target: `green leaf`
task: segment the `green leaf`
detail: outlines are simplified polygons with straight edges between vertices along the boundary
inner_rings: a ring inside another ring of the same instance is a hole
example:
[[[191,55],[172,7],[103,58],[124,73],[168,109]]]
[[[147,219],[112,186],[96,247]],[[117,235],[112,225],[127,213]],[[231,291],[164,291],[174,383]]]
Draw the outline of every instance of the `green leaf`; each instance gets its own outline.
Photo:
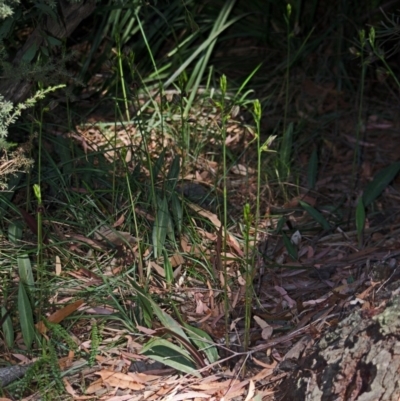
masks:
[[[148,327],[152,327],[154,319],[154,315],[151,303],[150,304],[149,299],[140,292],[137,293],[138,298],[138,302],[140,309],[140,310],[143,315],[144,324]]]
[[[282,236],[285,247],[288,252],[289,255],[292,259],[297,260],[298,258],[298,253],[296,247],[287,236],[285,233],[282,233]]]
[[[363,234],[365,223],[365,209],[362,198],[360,198],[357,205],[356,210],[356,225],[358,241],[358,242],[361,247],[362,242]]]
[[[219,361],[219,355],[216,347],[214,342],[211,337],[207,333],[202,330],[198,328],[193,327],[186,323],[183,324],[185,328],[189,333],[189,337],[192,343],[194,343],[199,351],[204,352],[209,362],[212,363]]]
[[[153,176],[155,180],[164,164],[165,158],[165,154],[166,150],[164,149],[163,149],[153,167]]]
[[[376,174],[375,178],[367,186],[364,192],[362,200],[365,208],[369,206],[382,192],[390,183],[396,176],[400,170],[400,162],[396,162],[385,168]]]
[[[165,277],[167,284],[171,284],[172,283],[174,278],[173,275],[173,271],[172,266],[168,257],[168,255],[166,251],[165,250],[163,251],[164,257],[164,265]]]
[[[22,237],[22,229],[20,225],[14,222],[10,224],[8,228],[8,237],[9,241],[16,245],[18,244]]]
[[[49,57],[49,52],[47,47],[45,46],[40,46],[40,50],[43,55],[47,57]]]
[[[4,333],[4,338],[6,343],[9,348],[12,348],[14,343],[14,331],[11,317],[9,314],[5,319],[2,325],[3,335]],[[7,312],[6,308],[4,306],[1,308],[2,316],[3,318]]]
[[[277,226],[275,231],[276,233],[280,233],[282,230],[284,226],[286,221],[286,217],[284,216],[282,216],[278,221]]]
[[[59,163],[56,163],[53,159],[49,153],[48,158],[49,162],[54,170],[60,175],[60,180],[64,183],[66,178],[64,177],[69,177],[75,173],[75,169],[74,165],[72,161],[74,156],[72,154],[70,147],[70,141],[66,138],[62,136],[55,136],[51,139],[54,141],[54,151],[56,152],[60,159]],[[56,185],[52,181],[48,183],[53,187]]]
[[[164,88],[169,87],[181,73],[187,69],[187,68],[198,55],[201,56],[196,66],[198,70],[202,70],[201,66],[204,65],[204,69],[207,66],[218,37],[223,31],[227,29],[241,18],[245,17],[236,17],[227,22],[226,21],[236,1],[228,1],[230,2],[225,2],[208,38],[201,43],[199,47],[186,58],[184,62],[180,64],[179,68],[164,82]],[[193,89],[193,81],[197,78],[202,78],[202,74],[200,72],[198,76],[194,75],[191,76],[191,83],[188,83],[186,89]],[[197,92],[195,89],[193,92]]]
[[[24,254],[17,257],[17,261],[19,273],[20,280],[21,280],[23,284],[30,286],[28,287],[33,287],[35,283],[34,280],[32,268],[30,260],[28,254]]]
[[[330,225],[320,212],[315,209],[310,205],[307,203],[303,201],[299,201],[300,204],[306,211],[309,214],[322,226],[324,230],[328,230],[332,227]]]
[[[162,200],[158,198],[157,204],[158,208],[152,235],[154,250],[154,255],[157,259],[162,253],[164,246],[166,238],[167,233],[170,228],[170,218],[167,200],[164,196]]]
[[[152,300],[150,296],[148,296],[133,280],[131,283],[142,303],[145,301],[146,307],[150,307],[159,320],[163,327],[167,328],[185,340],[189,342],[190,341],[185,332],[182,328],[180,324],[164,311],[159,307],[157,303]]]
[[[41,2],[37,2],[37,4],[35,4],[35,8],[36,7],[44,14],[51,17],[53,20],[54,21],[59,21],[57,17],[57,15],[53,8],[46,4]]]
[[[180,169],[180,156],[178,155],[177,154],[171,164],[167,177],[167,182],[168,186],[171,190],[172,192],[175,188],[176,184],[179,177]]]
[[[26,174],[22,172],[17,172],[11,175],[8,181],[7,190],[1,193],[0,202],[0,219],[4,220],[4,217],[7,212],[8,208],[14,207],[11,201],[14,196],[15,192],[15,188],[17,188],[22,179]],[[0,146],[1,149],[1,143]]]
[[[181,202],[179,197],[176,192],[173,192],[171,196],[171,209],[174,222],[178,233],[180,234],[182,231],[183,212]]]
[[[30,349],[32,345],[35,335],[35,330],[34,326],[33,313],[29,299],[24,285],[21,280],[19,283],[18,300],[18,309],[19,313],[22,336],[25,344],[28,349]]]
[[[164,339],[156,337],[152,339],[142,348],[141,353],[149,357],[154,360],[164,363],[166,365],[185,373],[191,374],[197,377],[201,377],[200,373],[197,371],[194,363],[190,357],[190,353],[185,349],[178,346]]]
[[[23,55],[22,58],[22,62],[26,63],[30,63],[34,58],[37,53],[38,49],[38,45],[37,44],[33,42],[32,44],[26,51]]]
[[[236,94],[235,95],[235,100],[237,99],[240,94],[245,88],[248,83],[257,72],[263,64],[264,63],[259,63],[254,69],[244,80],[241,84]],[[254,113],[257,120],[261,120],[262,113],[261,109],[257,109],[262,106],[257,98],[256,102],[252,104],[254,105]],[[239,100],[242,101],[247,98],[247,95],[254,91],[251,89],[245,93]],[[259,103],[258,104],[257,107],[255,103]]]
[[[52,36],[48,35],[47,36],[46,38],[47,40],[51,46],[60,46],[62,45],[62,41]]]
[[[311,155],[308,166],[307,178],[308,186],[309,189],[314,189],[315,187],[317,177],[318,169],[318,155],[316,149],[314,149]]]
[[[186,334],[179,323],[175,320],[158,306],[153,300],[149,298],[149,301],[151,304],[154,312],[163,326],[163,327],[167,328],[175,333],[187,341],[190,342],[190,341]]]
[[[2,20],[2,22],[0,26],[0,41],[4,41],[3,40],[10,32],[12,32],[11,28],[13,27],[14,23],[14,18],[7,18],[6,20]]]
[[[170,213],[168,209],[167,212],[167,234],[168,238],[172,241],[176,240],[175,239],[174,223]]]

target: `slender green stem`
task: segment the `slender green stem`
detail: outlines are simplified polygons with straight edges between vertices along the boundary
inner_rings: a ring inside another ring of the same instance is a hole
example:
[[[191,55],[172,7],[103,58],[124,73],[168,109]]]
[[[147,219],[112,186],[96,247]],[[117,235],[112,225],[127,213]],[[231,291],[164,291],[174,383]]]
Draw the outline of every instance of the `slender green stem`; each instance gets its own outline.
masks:
[[[246,351],[250,341],[251,311],[251,307],[253,302],[253,297],[255,296],[253,283],[256,270],[256,260],[257,256],[256,251],[256,246],[258,234],[258,229],[260,217],[261,165],[261,157],[263,150],[261,143],[260,133],[261,115],[261,107],[260,103],[257,99],[254,103],[254,118],[256,125],[256,131],[255,131],[257,147],[257,191],[255,217],[251,215],[250,205],[246,204],[244,210],[245,234],[245,249],[246,271],[246,285],[245,308],[245,332],[244,345]],[[253,252],[251,251],[250,232],[252,224],[254,226],[253,247]]]
[[[137,219],[136,210],[136,200],[132,198],[134,197],[132,195],[132,191],[128,174],[126,174],[126,180],[129,193],[129,195],[134,224],[136,233],[140,232]],[[138,243],[139,248],[138,251],[139,252],[138,271],[139,279],[142,284],[145,284],[143,265],[144,267],[144,264],[142,252],[142,248],[141,243]],[[138,193],[137,198],[139,195]]]
[[[253,295],[253,279],[254,263],[254,259],[251,254],[250,237],[250,231],[252,223],[253,218],[251,214],[250,205],[247,203],[244,207],[244,222],[245,226],[244,230],[245,244],[245,251],[244,249],[246,266],[245,275],[245,280],[246,284],[245,293],[245,325],[244,348],[245,352],[247,351],[250,341],[251,312],[252,301]]]
[[[125,108],[125,112],[127,121],[130,121],[129,105],[124,75],[123,64],[123,56],[121,50],[121,45],[119,35],[116,35],[117,54],[118,66],[119,76],[121,84],[121,87],[123,95],[123,100]]]
[[[43,247],[43,228],[42,224],[43,206],[41,191],[42,155],[42,150],[43,138],[42,140],[43,126],[42,124],[44,112],[43,106],[41,109],[40,120],[37,122],[39,127],[38,140],[38,184],[34,184],[34,193],[37,200],[37,270],[37,280],[39,290],[38,299],[39,304],[37,320],[42,321],[42,315],[43,305],[45,301],[43,288],[44,286],[44,270]],[[43,344],[47,343],[43,336]],[[44,350],[47,347],[43,347]]]
[[[223,159],[222,165],[223,171],[222,170],[223,196],[223,236],[222,251],[223,263],[224,285],[224,299],[225,321],[226,331],[225,336],[226,344],[229,348],[229,335],[228,331],[229,323],[229,314],[230,308],[228,288],[228,280],[229,278],[227,268],[227,237],[228,233],[227,228],[227,210],[228,206],[227,201],[227,160],[226,137],[226,127],[227,113],[225,109],[225,100],[227,89],[227,80],[224,74],[220,79],[221,97],[221,101],[220,105],[221,115],[222,153]]]

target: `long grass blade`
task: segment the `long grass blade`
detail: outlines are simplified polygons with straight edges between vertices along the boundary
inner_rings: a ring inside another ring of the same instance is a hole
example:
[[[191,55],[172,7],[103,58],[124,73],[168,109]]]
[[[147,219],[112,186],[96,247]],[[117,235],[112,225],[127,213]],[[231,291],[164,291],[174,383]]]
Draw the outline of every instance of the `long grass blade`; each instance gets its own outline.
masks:
[[[35,334],[33,315],[32,307],[24,285],[22,281],[19,282],[18,299],[18,308],[20,320],[21,329],[24,343],[28,349],[30,349],[34,340]]]
[[[378,198],[382,192],[398,174],[400,170],[400,162],[396,162],[377,173],[372,182],[369,183],[366,188],[363,195],[363,201],[364,207],[368,207],[372,202]]]
[[[303,201],[299,201],[300,204],[306,211],[312,217],[322,226],[324,230],[329,230],[331,227],[327,220],[326,220],[320,212],[307,203]]]
[[[6,316],[7,312],[6,308],[4,306],[1,308],[2,318],[4,318],[4,321],[2,325],[2,329],[5,341],[8,347],[10,348],[13,346],[14,342],[14,331],[11,316]]]

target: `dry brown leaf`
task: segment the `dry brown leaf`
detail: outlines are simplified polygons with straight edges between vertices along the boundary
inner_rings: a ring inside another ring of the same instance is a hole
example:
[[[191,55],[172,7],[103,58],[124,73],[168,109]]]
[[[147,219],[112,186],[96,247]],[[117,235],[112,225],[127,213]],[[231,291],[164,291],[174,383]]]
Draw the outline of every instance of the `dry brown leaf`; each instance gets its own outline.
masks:
[[[165,277],[165,269],[159,265],[155,262],[153,261],[149,261],[150,267],[156,271],[161,277]]]
[[[231,332],[236,331],[236,327],[237,323],[241,321],[241,320],[245,318],[243,317],[239,317],[231,321],[229,328],[229,329]]]
[[[108,307],[95,307],[91,308],[85,308],[84,312],[87,314],[91,314],[106,315],[110,315],[116,312],[118,310]]]
[[[234,254],[229,252],[227,252],[223,254],[222,253],[221,258],[222,258],[226,260],[225,264],[231,264],[237,261],[237,255]]]
[[[271,374],[272,374],[276,367],[277,363],[275,360],[272,364],[268,364],[259,360],[253,356],[252,361],[259,366],[263,367],[265,371],[267,369],[271,370]],[[252,380],[256,380],[253,376]]]
[[[91,383],[86,389],[85,393],[88,394],[93,394],[104,389],[103,382],[103,381],[101,378]]]
[[[235,237],[234,237],[229,233],[228,232],[227,244],[233,248],[236,252],[238,256],[243,257],[244,254],[238,242]]]
[[[124,373],[107,370],[101,370],[103,371],[95,372],[95,374],[100,376],[104,384],[108,385],[112,387],[116,387],[124,389],[138,390],[142,390],[144,387],[144,385],[136,381],[136,378]]]
[[[209,394],[213,394],[214,392],[230,388],[232,386],[237,383],[239,383],[239,381],[235,379],[232,380],[218,381],[202,383],[195,384],[190,387],[194,389],[206,391]]]
[[[228,135],[226,138],[225,143],[228,147],[230,144],[237,143],[240,138],[240,135],[238,134],[234,135]],[[233,131],[232,130],[232,129],[228,129],[227,132]]]
[[[85,243],[94,249],[102,251],[108,249],[104,246],[99,241],[93,240],[91,239],[79,234],[75,234],[70,236],[66,235],[66,238],[71,241],[73,241]]]
[[[262,370],[252,377],[252,381],[253,380],[256,382],[260,382],[258,381],[264,380],[268,377],[273,375],[274,374],[277,363],[275,362],[273,368],[267,368]]]
[[[169,258],[172,267],[174,268],[178,266],[179,265],[183,264],[185,260],[184,259],[182,255],[178,253],[176,253]]]
[[[28,364],[34,361],[26,357],[26,355],[21,354],[17,353],[13,353],[12,356],[24,364]]]
[[[184,236],[182,236],[180,242],[182,250],[182,251],[187,253],[190,252],[191,248],[191,244],[190,246],[189,243],[186,237]]]
[[[202,399],[207,398],[207,399],[211,397],[211,396],[204,393],[202,393],[191,391],[187,391],[187,392],[179,394],[173,395],[175,396],[168,397],[168,400],[173,401],[182,401],[186,400],[199,398]]]
[[[122,214],[113,225],[113,229],[114,228],[121,226],[124,222],[125,220],[125,216]]]
[[[381,283],[378,282],[372,282],[370,286],[365,290],[356,296],[358,298],[364,301],[369,294],[374,288],[375,287]]]
[[[221,271],[220,270],[219,275],[220,283],[222,288],[224,287],[225,283],[224,273]]]
[[[194,312],[198,315],[202,315],[209,312],[209,308],[208,307],[203,301],[203,299],[204,295],[200,293],[195,293],[194,296],[195,301],[196,305],[196,312]]]
[[[132,397],[132,394],[126,394],[124,395],[108,397],[107,397],[105,401],[138,401],[143,399],[143,397],[141,395],[136,397]]]
[[[247,176],[250,174],[254,174],[256,172],[252,168],[241,164],[237,164],[231,168],[231,172],[234,174],[238,175]]]
[[[264,340],[268,340],[271,336],[273,332],[273,328],[265,321],[258,316],[254,315],[253,318],[262,329],[262,331],[261,335]]]
[[[56,276],[60,276],[62,271],[62,267],[60,258],[57,254],[56,256],[55,265],[55,272]]]
[[[116,246],[120,246],[128,244],[133,244],[137,242],[136,238],[132,236],[130,232],[119,231],[107,226],[102,226],[99,230],[95,231],[94,236],[97,241],[102,241],[106,240],[115,245]]]
[[[238,278],[237,276],[238,282],[238,283],[240,286],[244,286],[246,285],[246,281],[244,277],[242,276],[240,272],[238,272]]]
[[[60,358],[58,361],[59,366],[61,370],[64,370],[72,366],[72,364],[75,354],[73,351],[69,351],[68,354],[68,356]]]
[[[51,323],[59,323],[74,312],[83,304],[83,300],[80,300],[68,305],[57,311],[48,317],[47,320]],[[47,330],[46,325],[42,322],[37,322],[36,327],[41,334],[45,334]]]
[[[287,292],[283,287],[279,286],[274,286],[274,288],[283,298],[287,303],[290,309],[291,308],[296,307],[296,302],[289,296]]]
[[[253,398],[255,391],[255,385],[253,380],[250,380],[249,386],[249,390],[247,395],[245,401],[251,401]]]
[[[201,216],[206,218],[211,221],[218,230],[221,226],[221,222],[215,214],[205,209],[204,209],[198,205],[192,203],[188,203],[187,205]]]
[[[231,386],[228,390],[224,395],[224,400],[229,400],[233,398],[238,397],[242,395],[245,389],[243,387],[247,386],[247,385],[249,381],[247,380],[245,380],[241,382],[237,382]]]
[[[62,379],[65,387],[66,392],[72,396],[73,396],[75,400],[77,396],[77,394],[67,379],[68,378],[64,378]],[[93,398],[90,396],[86,396],[86,400],[87,399]],[[1,398],[0,400],[1,401]]]
[[[151,329],[140,325],[137,325],[136,328],[138,331],[144,333],[144,334],[152,336],[153,335],[156,333],[156,330]]]

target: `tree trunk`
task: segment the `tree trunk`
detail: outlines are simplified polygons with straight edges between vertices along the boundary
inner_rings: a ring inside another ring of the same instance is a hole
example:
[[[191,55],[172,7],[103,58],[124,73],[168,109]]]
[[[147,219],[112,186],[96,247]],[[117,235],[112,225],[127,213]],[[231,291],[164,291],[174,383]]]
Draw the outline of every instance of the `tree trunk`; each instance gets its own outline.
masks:
[[[317,350],[300,362],[301,369],[294,373],[281,384],[277,400],[294,401],[306,400],[311,401],[388,401],[400,399],[400,297],[396,296],[389,306],[383,310],[361,311],[355,312],[341,322],[334,332],[328,333],[320,342]]]

